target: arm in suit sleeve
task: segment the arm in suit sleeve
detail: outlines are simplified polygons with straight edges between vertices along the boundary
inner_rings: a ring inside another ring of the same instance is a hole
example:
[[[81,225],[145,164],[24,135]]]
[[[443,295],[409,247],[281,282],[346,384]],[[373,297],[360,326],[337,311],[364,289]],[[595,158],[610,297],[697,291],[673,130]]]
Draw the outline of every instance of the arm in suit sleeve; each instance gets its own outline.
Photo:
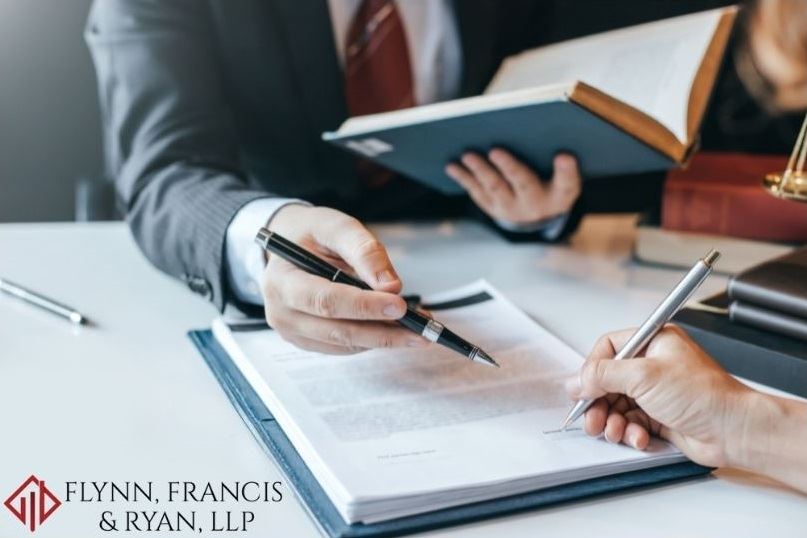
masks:
[[[186,282],[192,290],[208,297],[221,309],[227,299],[224,253],[227,226],[240,208],[252,200],[268,196],[265,192],[249,189],[239,164],[236,138],[220,80],[207,12],[207,3],[197,0],[147,1],[125,0],[97,0],[91,10],[86,30],[86,38],[96,67],[103,120],[108,171],[115,179],[118,196],[135,239],[145,254],[158,268]]]

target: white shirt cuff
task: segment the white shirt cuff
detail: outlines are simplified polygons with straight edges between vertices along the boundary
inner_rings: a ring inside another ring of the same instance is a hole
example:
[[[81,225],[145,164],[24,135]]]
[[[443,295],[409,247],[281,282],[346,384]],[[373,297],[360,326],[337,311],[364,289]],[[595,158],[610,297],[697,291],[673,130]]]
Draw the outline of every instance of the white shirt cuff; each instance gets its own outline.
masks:
[[[521,233],[531,233],[540,232],[543,238],[547,240],[552,241],[558,238],[562,232],[569,218],[569,213],[565,213],[558,216],[529,223],[517,223],[504,220],[496,219],[496,223],[502,228],[510,232]]]
[[[264,304],[261,289],[261,279],[265,264],[264,250],[255,241],[256,234],[259,229],[268,225],[275,213],[284,206],[291,204],[311,205],[301,200],[286,198],[261,198],[247,203],[235,215],[227,229],[225,243],[225,263],[230,287],[236,298],[243,302],[259,305]]]

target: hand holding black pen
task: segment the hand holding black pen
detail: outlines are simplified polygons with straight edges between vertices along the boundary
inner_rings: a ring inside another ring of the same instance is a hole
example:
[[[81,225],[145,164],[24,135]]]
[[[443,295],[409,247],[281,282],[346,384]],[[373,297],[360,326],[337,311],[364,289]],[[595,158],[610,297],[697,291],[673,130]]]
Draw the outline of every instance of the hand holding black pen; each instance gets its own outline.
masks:
[[[274,254],[313,275],[335,282],[366,290],[372,290],[370,286],[302,247],[263,227],[256,236],[256,241],[266,250]],[[498,366],[496,362],[485,352],[477,346],[473,345],[449,330],[435,320],[412,308],[408,308],[403,316],[396,321],[411,331],[419,334],[429,341],[442,345],[473,361],[493,366]]]

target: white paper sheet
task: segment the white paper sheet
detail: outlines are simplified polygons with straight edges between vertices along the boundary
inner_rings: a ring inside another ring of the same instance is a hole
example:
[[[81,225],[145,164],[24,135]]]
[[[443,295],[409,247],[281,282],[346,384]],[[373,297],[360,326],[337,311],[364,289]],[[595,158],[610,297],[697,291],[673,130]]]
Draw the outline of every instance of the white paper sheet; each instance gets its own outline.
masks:
[[[273,414],[346,521],[377,521],[618,472],[683,460],[679,452],[657,440],[646,453],[592,439],[579,431],[555,432],[571,405],[563,389],[563,380],[577,370],[583,358],[528,317],[483,281],[430,298],[428,302],[460,298],[486,291],[492,298],[475,305],[435,312],[435,317],[457,333],[488,351],[501,365],[500,369],[473,363],[438,345],[424,350],[374,350],[350,357],[337,357],[297,350],[272,331],[231,332],[221,320],[214,323],[214,335],[232,357]]]

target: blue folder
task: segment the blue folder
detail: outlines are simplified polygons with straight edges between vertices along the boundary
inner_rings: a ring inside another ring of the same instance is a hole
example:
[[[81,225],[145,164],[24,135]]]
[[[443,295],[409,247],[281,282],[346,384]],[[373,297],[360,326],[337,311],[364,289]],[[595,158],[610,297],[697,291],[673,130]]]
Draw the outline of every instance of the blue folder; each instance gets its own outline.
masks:
[[[370,524],[357,523],[349,524],[345,522],[265,405],[209,330],[189,332],[189,336],[198,349],[234,406],[259,443],[274,459],[324,535],[333,538],[361,538],[398,536],[502,516],[608,493],[680,480],[709,473],[712,469],[688,462],[587,480],[512,496]]]

